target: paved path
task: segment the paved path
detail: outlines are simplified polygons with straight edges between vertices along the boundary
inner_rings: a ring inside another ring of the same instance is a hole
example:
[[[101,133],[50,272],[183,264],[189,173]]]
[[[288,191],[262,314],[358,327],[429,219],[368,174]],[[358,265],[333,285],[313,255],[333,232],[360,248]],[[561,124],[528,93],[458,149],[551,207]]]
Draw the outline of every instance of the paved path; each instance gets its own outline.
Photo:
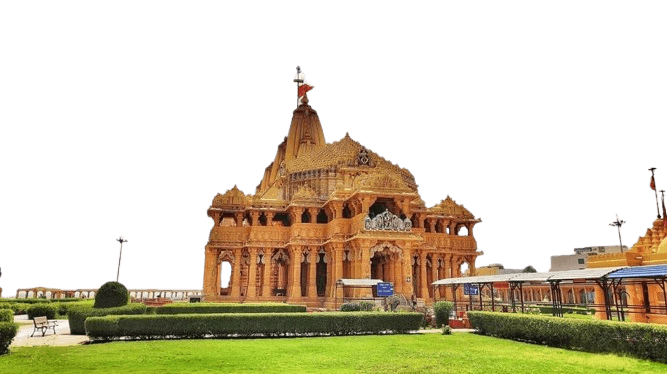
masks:
[[[10,347],[52,346],[69,346],[87,343],[89,340],[87,336],[83,335],[71,335],[68,320],[58,320],[58,325],[56,329],[57,334],[54,335],[52,329],[42,337],[40,332],[36,332],[34,337],[30,337],[33,331],[33,323],[27,317],[27,315],[19,315],[15,317],[15,322],[20,324],[19,330]],[[419,334],[429,334],[442,333],[442,329],[423,329],[416,332]],[[474,332],[474,329],[453,329],[452,333],[465,333]]]
[[[30,337],[34,329],[32,321],[28,320],[27,315],[19,315],[15,317],[15,322],[20,324],[19,330],[10,347],[52,346],[67,346],[81,344],[89,341],[88,337],[84,335],[71,335],[68,320],[58,320],[58,325],[55,330],[57,334],[53,335],[53,330],[49,330],[43,338],[40,332],[36,332],[34,337]]]

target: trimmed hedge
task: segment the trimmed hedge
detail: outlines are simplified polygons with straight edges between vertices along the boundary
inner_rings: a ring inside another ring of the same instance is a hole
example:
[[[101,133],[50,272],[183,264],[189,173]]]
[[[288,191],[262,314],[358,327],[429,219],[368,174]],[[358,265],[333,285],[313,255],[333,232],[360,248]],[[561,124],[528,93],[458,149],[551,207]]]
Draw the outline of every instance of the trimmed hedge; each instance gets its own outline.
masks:
[[[577,314],[584,315],[591,314],[595,313],[595,308],[569,307],[563,307],[561,311],[565,314]],[[540,313],[545,314],[553,315],[553,306],[536,306],[540,311]]]
[[[12,310],[10,309],[0,309],[0,322],[13,322],[14,320],[14,314]]]
[[[482,334],[503,338],[570,349],[599,353],[608,353],[625,354],[639,358],[662,362],[667,362],[667,326],[635,323],[621,323],[610,321],[584,320],[534,315],[469,311],[468,316],[472,326]]]
[[[49,319],[55,319],[57,309],[56,305],[49,303],[44,303],[40,304],[34,304],[27,308],[28,319],[33,319],[40,316],[45,316]]]
[[[0,355],[7,353],[9,350],[9,346],[16,335],[18,331],[18,324],[11,322],[0,322]]]
[[[51,299],[39,298],[2,298],[0,300],[0,304],[5,303],[14,303],[35,304],[55,302],[75,302],[84,300],[86,299],[74,298]]]
[[[444,301],[440,301],[435,303],[434,308],[435,321],[436,327],[448,326],[448,323],[451,312],[454,310],[454,305],[452,302]]]
[[[285,336],[304,335],[308,336],[319,335],[339,335],[376,334],[388,331],[403,333],[419,329],[423,315],[417,313],[375,313],[353,312],[349,313],[333,312],[331,313],[248,313],[224,314],[193,314],[90,317],[85,322],[87,334],[92,340],[144,339],[203,338],[207,337],[220,338],[228,337]]]
[[[299,305],[292,305],[281,303],[244,304],[213,303],[171,303],[155,309],[155,314],[202,314],[225,313],[301,313],[306,312],[306,307]]]
[[[146,311],[146,305],[138,303],[134,303],[125,306],[113,308],[95,308],[91,305],[78,305],[70,307],[67,314],[69,323],[70,330],[72,335],[86,335],[85,322],[88,317],[92,317],[112,315],[131,315],[144,314]]]
[[[362,301],[358,302],[359,303],[351,302],[342,304],[341,307],[340,311],[342,312],[363,311],[373,311],[375,306],[376,305],[372,302]]]

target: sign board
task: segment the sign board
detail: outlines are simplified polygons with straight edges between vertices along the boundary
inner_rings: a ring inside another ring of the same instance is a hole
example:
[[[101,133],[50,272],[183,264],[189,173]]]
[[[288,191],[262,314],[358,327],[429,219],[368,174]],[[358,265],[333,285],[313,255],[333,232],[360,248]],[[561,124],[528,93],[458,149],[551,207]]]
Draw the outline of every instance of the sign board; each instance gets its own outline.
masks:
[[[509,282],[497,282],[493,284],[494,289],[503,290],[509,289]]]
[[[479,294],[479,290],[477,285],[474,285],[470,283],[464,283],[464,295],[477,295]]]
[[[379,283],[376,285],[377,293],[377,297],[387,297],[392,296],[394,295],[393,284],[391,283],[385,282],[381,282],[383,283]]]

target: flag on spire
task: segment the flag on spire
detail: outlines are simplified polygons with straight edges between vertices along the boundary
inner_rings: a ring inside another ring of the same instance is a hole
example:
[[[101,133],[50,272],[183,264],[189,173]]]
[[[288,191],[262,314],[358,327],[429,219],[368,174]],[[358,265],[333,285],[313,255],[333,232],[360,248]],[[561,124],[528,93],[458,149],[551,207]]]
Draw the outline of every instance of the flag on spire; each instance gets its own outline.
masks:
[[[654,176],[652,175],[650,184],[650,188],[655,191],[656,190],[656,186]]]
[[[309,91],[313,89],[315,87],[308,84],[305,78],[305,74],[301,71],[300,66],[297,66],[297,73],[293,81],[297,83],[297,89],[298,87],[297,94],[299,103],[301,99],[308,91]]]

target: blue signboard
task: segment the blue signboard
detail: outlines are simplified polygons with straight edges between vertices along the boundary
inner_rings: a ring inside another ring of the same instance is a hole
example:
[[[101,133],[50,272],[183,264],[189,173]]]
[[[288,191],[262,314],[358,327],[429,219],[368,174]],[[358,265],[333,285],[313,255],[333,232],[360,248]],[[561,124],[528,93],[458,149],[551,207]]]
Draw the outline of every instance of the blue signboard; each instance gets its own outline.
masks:
[[[393,296],[394,294],[393,285],[394,284],[385,282],[386,283],[378,283],[376,286],[377,293],[377,297],[386,297]]]
[[[468,283],[464,283],[464,295],[477,295],[479,294],[479,290],[477,285],[475,285]]]

